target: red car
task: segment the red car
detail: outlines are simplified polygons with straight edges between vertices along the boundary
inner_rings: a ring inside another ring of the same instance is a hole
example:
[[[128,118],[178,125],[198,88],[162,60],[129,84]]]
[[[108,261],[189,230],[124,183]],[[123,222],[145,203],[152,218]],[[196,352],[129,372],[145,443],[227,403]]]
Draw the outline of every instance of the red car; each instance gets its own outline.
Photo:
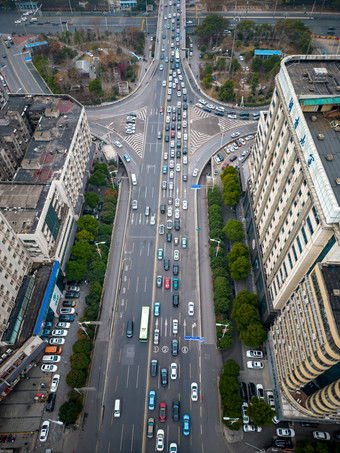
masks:
[[[166,421],[167,411],[167,407],[166,403],[162,402],[159,406],[159,418],[160,422],[164,422]]]
[[[229,167],[229,163],[228,162],[224,162],[223,167],[222,165],[222,169],[225,169],[228,165]]]
[[[175,131],[171,131],[171,138],[175,138]]]
[[[163,106],[160,106],[160,110],[159,108],[160,113],[163,113]]]
[[[169,277],[165,277],[164,282],[165,289],[170,289],[170,279]]]

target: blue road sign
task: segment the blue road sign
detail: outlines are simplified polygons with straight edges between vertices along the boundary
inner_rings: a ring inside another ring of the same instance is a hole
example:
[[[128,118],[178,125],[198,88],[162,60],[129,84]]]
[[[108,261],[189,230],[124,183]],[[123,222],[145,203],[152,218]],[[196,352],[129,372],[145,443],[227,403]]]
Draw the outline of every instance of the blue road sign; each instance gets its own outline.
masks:
[[[207,340],[204,338],[199,337],[185,336],[184,339],[187,340],[195,340],[203,342]]]
[[[32,61],[32,58],[30,57],[25,57],[25,61]]]
[[[191,189],[200,189],[201,187],[201,185],[199,184],[192,184],[191,187]]]

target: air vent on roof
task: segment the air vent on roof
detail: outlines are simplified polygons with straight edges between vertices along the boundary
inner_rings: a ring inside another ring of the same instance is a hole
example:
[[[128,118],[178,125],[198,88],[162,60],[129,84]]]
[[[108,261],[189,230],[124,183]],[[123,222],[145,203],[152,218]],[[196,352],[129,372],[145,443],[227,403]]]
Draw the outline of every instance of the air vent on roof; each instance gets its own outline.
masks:
[[[312,92],[316,91],[315,90],[315,86],[314,85],[310,85],[309,87],[309,91]]]
[[[338,86],[340,85],[336,86],[336,91],[340,91],[340,86]]]
[[[337,178],[336,180],[336,184],[339,185],[340,185],[340,178]]]
[[[317,120],[317,118],[314,114],[311,118],[312,123],[313,122],[316,122]]]
[[[318,140],[324,140],[325,137],[323,133],[322,135],[321,133],[317,135]]]
[[[326,157],[327,162],[328,161],[332,161],[334,157],[333,156],[332,154],[327,154]]]
[[[334,296],[340,296],[340,289],[333,289],[333,292]]]

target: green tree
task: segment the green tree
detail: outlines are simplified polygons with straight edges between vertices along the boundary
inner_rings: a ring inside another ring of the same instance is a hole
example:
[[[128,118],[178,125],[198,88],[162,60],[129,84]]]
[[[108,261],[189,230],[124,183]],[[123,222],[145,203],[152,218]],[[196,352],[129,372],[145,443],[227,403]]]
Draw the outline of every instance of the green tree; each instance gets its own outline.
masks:
[[[89,304],[91,305],[86,306],[84,312],[84,317],[87,319],[85,320],[93,321],[97,320],[99,312],[99,308],[98,305],[93,304]]]
[[[212,190],[209,190],[208,195],[208,200],[209,206],[216,204],[220,206],[222,203],[222,199],[221,192],[220,188],[216,185],[215,185]]]
[[[79,260],[69,260],[66,266],[66,275],[68,280],[73,281],[79,281],[83,279],[87,274],[88,271],[86,262]]]
[[[240,367],[237,362],[236,362],[232,359],[228,359],[225,363],[223,367],[223,371],[225,375],[231,376],[238,377],[240,373]]]
[[[221,314],[226,314],[229,308],[229,300],[228,298],[219,296],[219,297],[214,296],[214,310],[216,315]]]
[[[234,306],[231,315],[231,317],[236,323],[239,331],[244,330],[252,323],[256,323],[258,320],[258,316],[257,309],[253,306],[247,303],[245,303],[239,306]]]
[[[211,87],[212,83],[213,80],[211,75],[207,75],[207,77],[204,77],[202,80],[202,82],[206,89],[209,89]]]
[[[74,246],[71,247],[71,254],[73,258],[77,260],[86,261],[91,257],[92,253],[92,248],[90,244],[83,242],[76,242]]]
[[[216,267],[212,272],[212,278],[214,279],[220,276],[220,277],[224,277],[227,278],[228,274],[226,268],[220,267]]]
[[[102,284],[104,282],[106,266],[105,262],[102,260],[98,261],[91,262],[89,276],[90,280],[94,280]]]
[[[93,209],[94,208],[98,205],[100,201],[100,197],[94,192],[87,192],[85,195],[85,203]]]
[[[94,171],[94,172],[89,179],[90,184],[94,185],[95,186],[106,186],[107,182],[105,176],[101,171],[98,170]]]
[[[99,300],[100,300],[102,292],[102,286],[99,282],[95,281],[91,281],[90,286],[90,294],[92,298],[99,298]]]
[[[259,56],[255,56],[253,60],[251,66],[251,68],[253,72],[257,72],[261,69],[262,65],[262,60]]]
[[[224,332],[225,327],[217,326],[216,329],[217,343],[217,347],[221,349],[226,349],[232,346],[233,342],[233,326],[231,322],[227,320],[224,320],[220,322],[224,324],[229,324],[229,325],[226,332]]]
[[[61,421],[67,426],[71,425],[76,423],[78,416],[82,410],[82,405],[80,402],[68,401],[64,403],[60,406],[59,413],[59,420]]]
[[[241,65],[237,59],[233,57],[231,63],[231,69],[232,73],[234,73],[240,69],[241,67]]]
[[[96,78],[89,83],[89,91],[94,93],[99,97],[103,96],[103,92],[101,82]]]
[[[214,270],[216,268],[225,267],[226,269],[226,260],[224,256],[219,256],[218,254],[217,258],[215,255],[212,259],[211,257],[210,264],[212,270]]]
[[[251,265],[247,257],[241,256],[233,262],[229,264],[230,277],[234,280],[240,280],[247,277],[251,268]]]
[[[224,101],[228,101],[234,99],[235,96],[234,91],[234,81],[232,80],[226,80],[224,84],[220,86],[219,91],[219,95],[220,99]]]
[[[241,20],[237,25],[235,30],[237,38],[243,41],[243,40],[247,40],[251,39],[254,35],[256,31],[256,25],[254,21],[248,20]]]
[[[254,73],[252,77],[251,83],[252,93],[254,95],[255,95],[257,86],[259,85],[259,75],[258,73]]]
[[[211,63],[207,63],[205,66],[205,71],[206,75],[212,75],[213,69],[212,65]]]
[[[72,349],[74,353],[82,353],[88,355],[91,353],[93,346],[91,342],[87,340],[78,340],[73,344]]]
[[[82,369],[80,370],[86,369],[88,368],[90,361],[89,357],[85,353],[81,352],[79,353],[74,353],[70,358],[72,369]]]
[[[253,397],[249,403],[246,413],[251,419],[255,426],[260,427],[267,425],[272,425],[272,419],[275,415],[275,411],[271,407],[271,406],[265,403],[264,399],[255,397]]]
[[[102,213],[101,211],[101,220],[107,224],[112,224],[114,220],[115,216],[115,209],[110,208],[112,209],[106,210],[103,209]]]
[[[83,370],[77,369],[71,369],[69,373],[67,374],[66,379],[67,384],[71,387],[81,387],[85,384],[86,380],[86,374]]]
[[[210,14],[203,19],[202,23],[195,28],[194,34],[199,36],[204,39],[206,38],[211,39],[214,43],[218,37],[222,35],[224,29],[229,26],[229,21],[221,16],[216,14]]]
[[[253,347],[257,347],[267,339],[267,333],[263,326],[258,322],[256,322],[256,323],[248,325],[247,329],[240,332],[240,334],[239,338],[246,346]]]
[[[76,234],[76,241],[86,243],[92,243],[94,240],[94,235],[88,231],[86,231],[85,229],[80,231]]]
[[[238,204],[241,197],[241,191],[240,187],[238,183],[230,183],[224,187],[223,198],[225,205],[230,206],[235,206]]]
[[[225,58],[221,58],[217,61],[216,66],[216,70],[219,71],[225,71],[226,67],[226,60]]]
[[[223,231],[227,238],[232,242],[238,242],[245,237],[245,235],[243,231],[243,223],[234,219],[229,219],[225,227],[224,226]]]
[[[234,306],[237,305],[241,305],[244,303],[248,303],[254,306],[255,307],[257,307],[258,303],[257,294],[250,293],[246,290],[241,290],[235,298],[234,301]]]
[[[228,259],[230,263],[234,262],[235,261],[240,257],[243,256],[247,258],[249,257],[249,249],[245,245],[240,242],[235,242],[233,245],[232,249],[227,256]]]
[[[280,64],[281,60],[279,55],[273,55],[271,56],[263,62],[264,71],[269,72],[275,67],[280,67]],[[257,70],[256,72],[258,72]]]
[[[99,225],[99,222],[91,216],[89,215],[85,215],[80,218],[77,223],[79,230],[84,230],[88,231],[93,234],[95,234]]]

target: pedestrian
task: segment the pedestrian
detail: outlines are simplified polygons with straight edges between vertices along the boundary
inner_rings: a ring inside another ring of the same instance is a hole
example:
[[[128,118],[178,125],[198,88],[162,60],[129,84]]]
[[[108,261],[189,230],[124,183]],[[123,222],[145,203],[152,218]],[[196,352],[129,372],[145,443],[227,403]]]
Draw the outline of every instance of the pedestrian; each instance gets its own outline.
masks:
[[[76,316],[78,316],[78,314],[79,313],[75,312]]]

